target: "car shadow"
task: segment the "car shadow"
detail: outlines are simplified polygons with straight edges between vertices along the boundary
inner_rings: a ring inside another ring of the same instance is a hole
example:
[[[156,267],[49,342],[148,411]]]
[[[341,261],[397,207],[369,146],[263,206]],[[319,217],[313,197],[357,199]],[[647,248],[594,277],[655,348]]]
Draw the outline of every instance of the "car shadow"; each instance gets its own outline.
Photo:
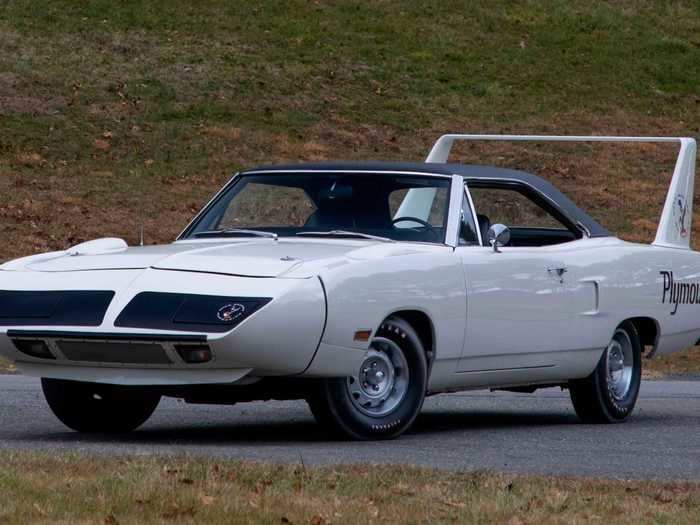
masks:
[[[312,443],[339,443],[321,426],[316,423],[310,415],[293,422],[277,421],[271,418],[258,422],[236,422],[233,415],[231,422],[172,422],[156,419],[133,432],[121,434],[81,434],[71,431],[14,436],[16,440],[30,440],[60,444],[108,444],[162,446],[226,446],[251,444],[277,446]],[[532,413],[510,411],[506,412],[442,411],[431,410],[420,414],[415,423],[404,436],[419,438],[428,434],[470,433],[470,431],[527,429],[547,427],[562,427],[581,424],[575,415],[560,412]]]
[[[560,426],[580,424],[580,420],[573,414],[558,412],[545,412],[529,413],[521,411],[428,411],[420,414],[410,431],[414,433],[479,430],[489,430],[512,429],[527,427]]]

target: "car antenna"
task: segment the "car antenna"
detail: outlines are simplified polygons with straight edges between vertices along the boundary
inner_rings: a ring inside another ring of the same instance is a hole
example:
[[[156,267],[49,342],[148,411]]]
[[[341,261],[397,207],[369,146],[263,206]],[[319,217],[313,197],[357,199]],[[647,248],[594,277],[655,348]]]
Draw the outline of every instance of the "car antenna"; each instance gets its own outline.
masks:
[[[140,226],[139,239],[139,246],[144,246],[144,223],[142,218]]]

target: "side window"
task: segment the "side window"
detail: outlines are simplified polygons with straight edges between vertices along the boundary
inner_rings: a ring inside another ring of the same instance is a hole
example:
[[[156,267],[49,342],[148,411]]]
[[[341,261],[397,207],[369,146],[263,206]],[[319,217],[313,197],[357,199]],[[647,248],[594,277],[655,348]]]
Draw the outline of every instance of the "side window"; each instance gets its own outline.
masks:
[[[577,231],[571,229],[551,212],[540,205],[525,193],[513,188],[474,186],[470,186],[469,190],[472,198],[480,226],[486,229],[491,225],[499,223],[508,227],[511,231],[511,237],[510,246],[543,246],[572,241],[581,235]]]
[[[268,185],[256,183],[248,183],[234,199],[217,226],[217,228],[224,229],[255,227],[267,227],[284,226],[303,227],[316,208],[304,190],[300,188]]]

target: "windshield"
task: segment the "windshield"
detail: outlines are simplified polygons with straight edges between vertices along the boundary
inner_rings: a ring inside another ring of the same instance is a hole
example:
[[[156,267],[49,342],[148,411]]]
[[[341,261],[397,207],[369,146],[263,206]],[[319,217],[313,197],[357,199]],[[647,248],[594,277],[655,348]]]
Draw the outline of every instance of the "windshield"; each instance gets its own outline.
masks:
[[[289,236],[362,238],[379,240],[444,243],[449,201],[450,178],[392,174],[334,172],[330,173],[291,173],[243,175],[221,195],[185,233],[182,238],[262,236],[260,232],[268,232],[281,237]]]

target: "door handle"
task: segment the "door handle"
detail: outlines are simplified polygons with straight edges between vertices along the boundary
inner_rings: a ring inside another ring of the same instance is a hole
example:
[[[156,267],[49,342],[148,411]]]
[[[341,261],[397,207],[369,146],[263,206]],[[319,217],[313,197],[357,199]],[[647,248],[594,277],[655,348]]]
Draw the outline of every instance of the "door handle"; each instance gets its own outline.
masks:
[[[568,271],[568,268],[564,267],[547,267],[547,270],[550,275],[555,275],[560,281],[560,283],[563,283],[563,278],[564,274]]]

